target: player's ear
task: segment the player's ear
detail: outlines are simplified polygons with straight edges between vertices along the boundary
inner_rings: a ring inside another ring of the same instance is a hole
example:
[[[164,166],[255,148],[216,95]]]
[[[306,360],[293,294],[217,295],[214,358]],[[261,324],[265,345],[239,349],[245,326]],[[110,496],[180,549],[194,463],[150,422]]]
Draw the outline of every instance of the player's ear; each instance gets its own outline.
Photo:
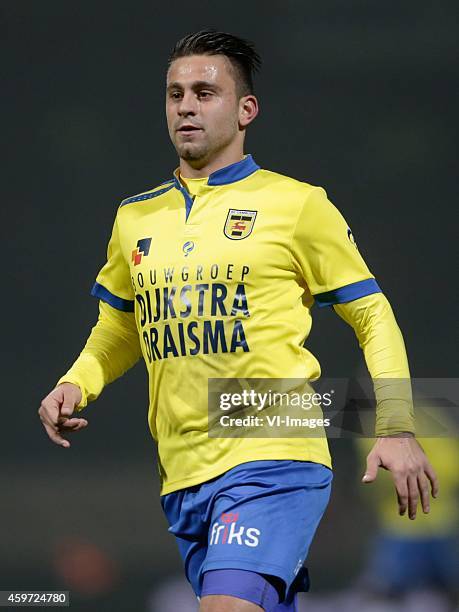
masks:
[[[241,128],[243,128],[250,124],[254,120],[258,114],[259,110],[258,101],[254,95],[251,94],[246,96],[241,97],[239,101],[239,124]]]

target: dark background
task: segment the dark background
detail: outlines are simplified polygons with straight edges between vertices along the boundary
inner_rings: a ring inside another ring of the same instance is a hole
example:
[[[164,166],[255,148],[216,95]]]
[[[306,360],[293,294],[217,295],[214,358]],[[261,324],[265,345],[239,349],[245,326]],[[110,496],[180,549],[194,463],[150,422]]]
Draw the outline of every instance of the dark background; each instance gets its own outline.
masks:
[[[39,403],[76,356],[97,316],[97,303],[88,293],[102,263],[118,202],[125,197],[146,190],[169,178],[178,161],[167,134],[164,112],[164,87],[167,56],[178,37],[205,27],[216,27],[254,40],[265,64],[255,83],[262,112],[249,131],[246,148],[261,166],[324,187],[353,229],[359,248],[393,307],[406,341],[413,377],[451,377],[457,375],[457,172],[458,85],[457,78],[457,2],[284,1],[273,5],[260,2],[80,2],[3,0],[0,5],[1,25],[2,206],[3,284],[2,398],[0,486],[0,589],[71,589],[74,610],[144,610],[148,592],[181,566],[159,506],[154,447],[147,430],[146,376],[142,364],[108,388],[98,402],[87,409],[90,427],[76,438],[68,452],[49,443],[36,416]],[[350,441],[334,441],[336,491],[311,555],[315,589],[332,590],[347,584],[357,572],[374,521],[358,501],[360,471]],[[362,358],[352,331],[330,310],[314,310],[314,327],[307,345],[321,361],[324,376],[351,376],[359,366]],[[94,568],[81,577],[81,566]]]

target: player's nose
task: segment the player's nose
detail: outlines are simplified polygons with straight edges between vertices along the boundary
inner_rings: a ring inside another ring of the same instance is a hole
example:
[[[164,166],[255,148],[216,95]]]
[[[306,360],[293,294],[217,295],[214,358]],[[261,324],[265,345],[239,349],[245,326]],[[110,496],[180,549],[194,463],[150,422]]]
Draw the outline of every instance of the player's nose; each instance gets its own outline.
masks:
[[[194,115],[197,113],[198,107],[198,102],[194,93],[188,92],[183,95],[177,109],[179,115],[183,116]]]

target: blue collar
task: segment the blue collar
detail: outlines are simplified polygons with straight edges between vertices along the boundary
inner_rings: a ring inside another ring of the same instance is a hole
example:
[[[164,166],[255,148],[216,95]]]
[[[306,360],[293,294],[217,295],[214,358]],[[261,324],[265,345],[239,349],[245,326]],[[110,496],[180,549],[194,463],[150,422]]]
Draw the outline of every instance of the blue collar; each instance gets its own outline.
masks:
[[[241,180],[252,174],[260,168],[253,159],[251,155],[249,154],[240,161],[220,169],[210,174],[208,181],[208,185],[211,186],[224,185]]]
[[[261,167],[253,160],[252,155],[249,154],[240,161],[222,168],[210,174],[208,178],[207,185],[210,186],[216,186],[229,184],[243,179],[257,171]],[[181,189],[181,184],[174,172],[175,184],[177,188]]]

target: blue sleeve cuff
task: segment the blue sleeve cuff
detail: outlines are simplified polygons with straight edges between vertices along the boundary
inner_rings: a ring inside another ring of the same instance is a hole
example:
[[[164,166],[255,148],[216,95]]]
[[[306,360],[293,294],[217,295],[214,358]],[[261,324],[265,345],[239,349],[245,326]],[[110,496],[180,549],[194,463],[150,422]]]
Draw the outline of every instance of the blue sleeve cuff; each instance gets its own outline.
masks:
[[[346,303],[371,294],[383,292],[382,291],[374,278],[363,280],[338,288],[334,290],[318,294],[313,296],[317,304],[320,308],[328,306],[332,306],[335,304]]]
[[[101,284],[95,282],[91,290],[91,295],[98,298],[103,301],[107,303],[111,306],[121,311],[128,312],[134,312],[134,300],[126,300],[117,296],[113,294]]]

